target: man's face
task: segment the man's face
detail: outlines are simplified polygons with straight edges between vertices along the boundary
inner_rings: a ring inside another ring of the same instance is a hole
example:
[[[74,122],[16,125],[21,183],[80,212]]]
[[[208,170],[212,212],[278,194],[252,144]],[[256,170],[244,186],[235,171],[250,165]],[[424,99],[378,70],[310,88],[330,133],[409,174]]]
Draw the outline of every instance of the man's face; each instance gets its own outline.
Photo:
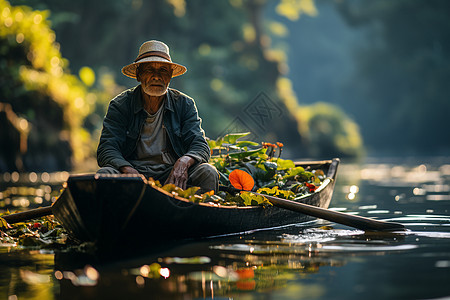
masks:
[[[162,96],[167,92],[168,86],[172,77],[173,72],[170,64],[161,63],[157,62],[153,62],[149,63],[144,63],[139,65],[137,72],[137,79],[141,84],[143,91],[150,96]]]

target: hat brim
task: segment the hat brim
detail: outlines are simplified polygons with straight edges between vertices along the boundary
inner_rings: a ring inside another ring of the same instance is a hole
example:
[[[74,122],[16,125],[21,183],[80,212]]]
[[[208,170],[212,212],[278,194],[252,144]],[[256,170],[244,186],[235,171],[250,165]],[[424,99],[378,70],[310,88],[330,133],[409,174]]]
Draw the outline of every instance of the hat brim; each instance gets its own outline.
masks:
[[[171,65],[171,67],[173,71],[172,78],[183,74],[187,71],[186,67],[176,63],[171,62],[163,58],[155,56],[150,56],[152,57],[147,57],[142,59],[138,61],[123,67],[122,69],[122,73],[127,76],[131,78],[136,79],[136,70],[139,64],[143,63],[158,62],[165,63],[169,65]]]

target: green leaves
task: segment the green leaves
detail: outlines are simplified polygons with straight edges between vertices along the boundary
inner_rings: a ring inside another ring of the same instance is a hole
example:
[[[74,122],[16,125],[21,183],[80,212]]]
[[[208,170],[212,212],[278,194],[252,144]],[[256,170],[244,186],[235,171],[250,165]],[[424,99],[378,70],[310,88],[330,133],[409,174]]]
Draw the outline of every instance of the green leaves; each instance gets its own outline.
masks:
[[[283,177],[283,179],[291,180],[295,180],[301,182],[306,182],[312,179],[314,179],[314,175],[312,172],[308,172],[303,169],[305,168],[299,167],[294,167],[296,168],[289,169]]]
[[[260,148],[257,149],[251,150],[246,150],[239,152],[230,153],[229,156],[233,158],[235,158],[239,160],[242,160],[247,157],[251,156],[255,156],[264,155],[266,149]]]
[[[214,140],[209,140],[208,143],[210,148],[213,149],[218,147],[222,147],[224,143],[229,145],[236,144],[237,140],[250,134],[250,132],[245,132],[247,133],[232,133],[228,134],[223,137],[219,137],[218,139]],[[238,142],[241,144],[237,147],[249,146],[254,144],[259,145],[259,144],[253,142],[247,141]]]
[[[200,196],[195,194],[201,188],[199,187],[191,187],[185,190],[172,184],[167,184],[163,186],[162,185],[162,189],[172,194],[172,195],[179,196],[193,202],[198,202],[203,198]]]
[[[284,144],[260,143],[249,141],[237,141],[251,133],[240,133],[228,134],[221,138],[208,141],[213,153],[209,162],[216,167],[220,176],[220,183],[223,187],[223,191],[219,191],[217,194],[209,193],[198,195],[198,187],[193,187],[184,191],[172,184],[166,185],[162,188],[169,193],[182,197],[192,202],[201,203],[210,203],[211,205],[262,206],[272,205],[265,197],[251,193],[253,186],[258,189],[258,193],[275,196],[285,199],[292,200],[307,194],[313,193],[325,178],[323,171],[319,170],[306,171],[303,167],[296,167],[293,161],[274,157],[265,153],[278,147],[280,154]]]
[[[286,170],[288,169],[295,168],[295,165],[293,161],[291,160],[286,160],[279,158],[277,160],[277,166],[278,170]]]
[[[277,187],[279,186],[276,186],[272,188],[262,188],[258,189],[257,193],[270,195],[285,199],[290,200],[294,199],[296,195],[295,193],[289,190],[281,190]]]
[[[214,141],[208,141],[213,152],[210,163],[214,165],[218,170],[220,175],[220,183],[228,189],[231,185],[229,176],[232,172],[238,169],[243,170],[250,174],[254,180],[256,188],[259,188],[258,192],[290,200],[314,192],[325,178],[323,171],[319,170],[306,171],[303,167],[296,167],[294,161],[278,158],[274,158],[274,149],[279,149],[278,154],[282,153],[283,143],[257,143],[250,141],[237,141],[241,138],[250,134],[248,133],[236,133],[227,135]],[[211,201],[219,204],[230,203],[240,205],[266,205],[267,203],[264,199],[251,193],[232,194],[226,193],[225,195],[210,197],[203,201]],[[239,184],[238,190],[244,189]],[[238,185],[233,184],[234,188]]]
[[[231,133],[224,136],[223,139],[224,142],[230,144],[235,144],[237,140],[241,138],[250,134],[250,132],[245,132],[247,133]]]
[[[250,192],[242,192],[241,191],[240,196],[244,201],[244,205],[249,206],[263,205],[267,205],[272,206],[272,203],[271,203],[264,197],[260,195],[256,195]]]
[[[236,146],[239,147],[246,147],[251,146],[260,147],[260,144],[256,143],[257,142],[247,141],[240,141],[236,143]]]
[[[8,244],[10,246],[17,246],[39,248],[45,247],[46,248],[59,248],[63,245],[67,244],[67,236],[66,232],[59,223],[55,220],[53,216],[47,216],[28,222],[21,222],[9,225],[4,218],[0,217],[0,243]]]
[[[293,168],[288,170],[286,174],[282,177],[284,178],[287,179],[285,178],[290,178],[302,173],[305,171],[303,167],[295,167]]]
[[[197,191],[201,188],[198,187],[191,187],[185,190],[181,190],[183,191],[178,192],[179,196],[184,197],[182,198],[190,199],[190,198],[195,196]]]

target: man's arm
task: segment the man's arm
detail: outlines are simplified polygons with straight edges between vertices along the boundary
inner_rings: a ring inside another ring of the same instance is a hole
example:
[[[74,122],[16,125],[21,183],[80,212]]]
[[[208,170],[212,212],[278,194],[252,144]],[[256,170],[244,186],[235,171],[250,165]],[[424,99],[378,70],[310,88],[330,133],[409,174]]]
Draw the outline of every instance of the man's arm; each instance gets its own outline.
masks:
[[[210,157],[210,149],[207,142],[205,137],[205,133],[201,126],[202,121],[198,114],[198,111],[194,101],[192,98],[186,99],[183,115],[181,136],[184,147],[188,151],[184,154],[195,159],[197,162],[202,163],[208,162]]]
[[[183,189],[186,189],[188,177],[188,169],[197,162],[203,163],[208,161],[210,156],[210,150],[205,138],[204,132],[201,126],[201,120],[198,115],[198,111],[192,98],[187,98],[184,103],[185,105],[182,114],[183,118],[181,122],[181,129],[182,127],[181,136],[183,146],[187,151],[184,155],[177,160],[165,184],[171,183]]]
[[[123,173],[127,173],[134,172],[124,167],[132,168],[132,166],[124,157],[122,151],[123,146],[126,141],[127,122],[126,115],[120,108],[118,102],[113,100],[110,104],[106,115],[104,121],[98,148],[97,149],[97,159],[99,167],[107,166],[111,166],[117,169]]]

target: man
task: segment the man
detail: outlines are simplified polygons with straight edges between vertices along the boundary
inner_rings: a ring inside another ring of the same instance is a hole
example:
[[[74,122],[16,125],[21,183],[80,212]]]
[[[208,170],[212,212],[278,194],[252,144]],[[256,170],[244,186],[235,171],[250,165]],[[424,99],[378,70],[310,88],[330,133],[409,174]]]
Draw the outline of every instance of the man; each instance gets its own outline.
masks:
[[[144,43],[140,48],[139,55],[133,63],[122,68],[122,74],[135,79],[141,84],[117,96],[110,102],[107,113],[104,119],[103,127],[97,152],[97,159],[100,169],[97,173],[116,174],[141,174],[159,181],[165,184],[172,183],[184,189],[189,186],[199,186],[203,191],[218,190],[218,171],[208,163],[210,152],[201,123],[194,100],[188,96],[174,89],[168,87],[172,77],[181,75],[187,71],[186,67],[172,62],[167,45],[159,41],[152,40]]]

